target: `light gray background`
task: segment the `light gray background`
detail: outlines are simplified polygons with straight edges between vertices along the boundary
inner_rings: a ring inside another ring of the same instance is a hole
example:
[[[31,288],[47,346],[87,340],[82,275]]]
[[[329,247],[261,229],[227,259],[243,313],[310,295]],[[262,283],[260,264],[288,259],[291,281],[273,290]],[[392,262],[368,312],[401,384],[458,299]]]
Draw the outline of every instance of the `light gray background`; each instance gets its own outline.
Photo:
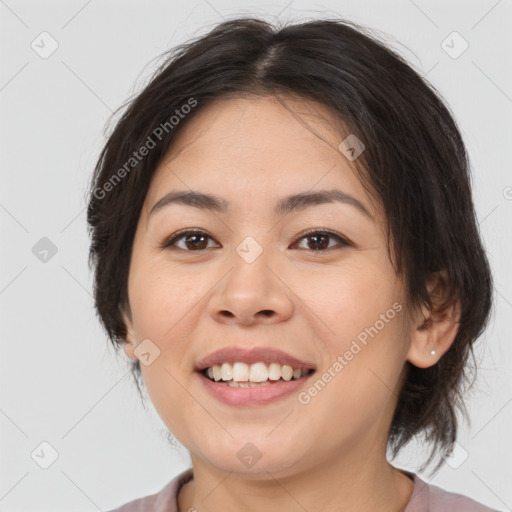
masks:
[[[88,243],[85,210],[85,188],[103,141],[103,128],[112,111],[141,86],[155,66],[153,59],[172,46],[204,32],[220,20],[242,13],[296,20],[336,14],[376,29],[442,92],[460,123],[473,164],[475,201],[482,233],[496,279],[496,309],[491,325],[476,347],[481,357],[480,376],[469,400],[472,426],[460,430],[458,454],[431,479],[436,485],[468,495],[500,510],[512,510],[512,438],[512,353],[509,320],[512,314],[511,247],[512,183],[509,152],[511,147],[512,81],[510,66],[512,3],[506,0],[458,1],[312,1],[238,2],[234,0],[154,1],[73,0],[36,2],[0,0],[0,125],[1,154],[0,217],[1,231],[0,302],[1,306],[0,413],[0,511],[82,511],[107,510],[125,502],[160,490],[175,474],[189,466],[189,455],[183,447],[170,448],[162,435],[163,424],[154,410],[143,411],[123,358],[117,362],[96,319],[91,298],[91,278],[87,266]],[[469,43],[469,48],[455,60],[440,45],[455,30]],[[31,250],[42,237],[50,238],[58,252],[43,263]],[[49,49],[49,38],[42,44],[40,34],[46,30],[60,45],[46,60],[32,49],[31,42]],[[394,463],[411,470],[422,446],[414,445]],[[37,463],[49,462],[52,451],[41,442],[46,441],[58,452],[58,459],[46,470]]]

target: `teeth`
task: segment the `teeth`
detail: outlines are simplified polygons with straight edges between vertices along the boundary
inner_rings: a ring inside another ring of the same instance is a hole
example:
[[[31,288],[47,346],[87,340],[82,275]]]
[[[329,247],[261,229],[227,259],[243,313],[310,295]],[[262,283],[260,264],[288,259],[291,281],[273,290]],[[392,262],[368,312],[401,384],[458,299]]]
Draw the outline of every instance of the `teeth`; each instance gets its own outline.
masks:
[[[308,373],[308,370],[294,369],[288,365],[281,365],[277,363],[271,363],[268,367],[264,362],[259,362],[249,365],[243,362],[235,362],[233,365],[225,361],[222,365],[216,364],[206,370],[206,373],[210,380],[227,382],[226,384],[232,387],[251,387],[270,384],[281,379],[285,381],[289,381],[293,379],[298,379]]]
[[[222,373],[221,368],[219,365],[215,365],[212,367],[213,379],[216,381],[220,381],[222,378]]]
[[[269,369],[268,376],[269,380],[279,380],[281,377],[281,365],[280,365],[276,363],[272,363],[269,365]]]
[[[250,366],[250,371],[249,380],[253,382],[263,382],[268,380],[268,369],[266,364],[261,362],[262,363],[255,363]]]
[[[250,370],[248,365],[242,362],[235,362],[233,366],[233,380],[238,382],[241,381],[247,381],[249,380]]]
[[[282,377],[285,381],[288,381],[292,379],[293,375],[293,369],[292,367],[287,365],[283,365],[281,369]]]
[[[247,388],[258,387],[262,386],[271,385],[271,382],[267,381],[259,383],[251,382],[249,381],[245,382],[240,382],[230,381],[225,384],[229,386],[230,387],[236,387]]]
[[[232,379],[232,368],[230,364],[228,363],[223,363],[221,367],[221,376],[223,381],[233,380]]]

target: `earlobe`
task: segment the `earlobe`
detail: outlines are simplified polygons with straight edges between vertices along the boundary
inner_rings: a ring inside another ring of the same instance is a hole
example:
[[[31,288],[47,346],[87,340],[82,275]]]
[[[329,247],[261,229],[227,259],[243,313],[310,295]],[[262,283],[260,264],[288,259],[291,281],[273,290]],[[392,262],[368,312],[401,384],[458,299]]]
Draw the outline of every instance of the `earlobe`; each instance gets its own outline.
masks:
[[[127,340],[123,343],[123,347],[125,352],[129,358],[136,360],[139,359],[135,356],[134,352],[135,348],[135,344]]]
[[[434,272],[427,285],[434,306],[430,311],[426,306],[422,306],[415,318],[416,326],[412,334],[411,342],[407,356],[407,361],[420,368],[427,368],[436,364],[440,358],[451,346],[457,334],[460,318],[460,303],[458,299],[442,309],[438,307],[447,296],[449,288],[446,271]]]

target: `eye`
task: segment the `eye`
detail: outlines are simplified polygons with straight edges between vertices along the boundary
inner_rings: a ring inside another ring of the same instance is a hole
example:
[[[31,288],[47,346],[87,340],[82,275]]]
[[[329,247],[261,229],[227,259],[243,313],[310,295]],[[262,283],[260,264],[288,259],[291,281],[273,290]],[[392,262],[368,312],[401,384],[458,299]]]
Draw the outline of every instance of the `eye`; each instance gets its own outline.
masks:
[[[181,231],[173,235],[169,238],[165,240],[161,246],[162,249],[174,246],[180,250],[189,251],[194,251],[206,249],[208,248],[208,239],[213,240],[213,238],[205,232],[200,230],[184,230],[186,231]],[[184,242],[184,246],[180,247],[176,242],[183,240]]]
[[[315,247],[311,250],[314,252],[323,252],[332,249],[333,246],[329,247],[329,239],[335,239],[339,241],[338,246],[350,246],[350,243],[345,239],[336,233],[328,230],[322,230],[314,229],[307,232],[301,236],[298,240],[300,241],[305,240],[310,240],[307,243],[308,247],[305,248]]]
[[[208,240],[213,240],[213,238],[205,232],[200,230],[192,230],[188,229],[174,234],[163,242],[160,247],[161,249],[174,247],[180,250],[189,251],[200,251],[212,247],[208,245]],[[328,230],[312,229],[301,236],[297,241],[308,240],[306,249],[310,249],[313,252],[323,252],[332,249],[329,243],[329,239],[336,239],[339,243],[333,246],[350,246],[351,244],[345,239],[336,233]],[[183,241],[182,247],[178,244]]]

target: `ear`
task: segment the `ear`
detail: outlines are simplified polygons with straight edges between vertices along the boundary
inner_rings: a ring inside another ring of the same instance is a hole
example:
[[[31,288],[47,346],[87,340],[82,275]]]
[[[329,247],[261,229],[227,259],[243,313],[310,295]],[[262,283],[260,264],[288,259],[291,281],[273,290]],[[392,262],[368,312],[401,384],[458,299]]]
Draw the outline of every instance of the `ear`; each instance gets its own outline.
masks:
[[[136,342],[135,333],[131,316],[131,312],[123,311],[123,320],[126,327],[127,331],[123,345],[123,348],[130,359],[138,360],[137,356],[133,353],[136,347]]]
[[[419,368],[425,368],[433,366],[450,347],[454,340],[458,331],[460,316],[460,302],[458,298],[443,309],[439,307],[448,294],[449,282],[448,276],[445,270],[433,272],[427,282],[427,288],[433,303],[432,311],[423,305],[413,314],[414,327],[411,342],[407,356],[407,360]]]

